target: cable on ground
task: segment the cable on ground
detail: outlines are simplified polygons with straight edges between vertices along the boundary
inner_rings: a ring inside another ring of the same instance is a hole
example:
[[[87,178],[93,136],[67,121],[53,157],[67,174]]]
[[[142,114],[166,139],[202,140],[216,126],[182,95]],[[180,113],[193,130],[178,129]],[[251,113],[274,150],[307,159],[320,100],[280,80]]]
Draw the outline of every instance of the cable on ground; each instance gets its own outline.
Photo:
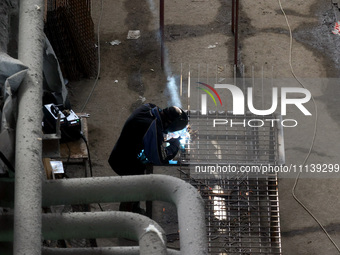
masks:
[[[296,195],[295,191],[300,177],[300,172],[299,172],[295,180],[295,182],[292,189],[292,195],[293,197],[302,207],[317,223],[340,254],[340,249],[322,224],[316,217],[307,207]],[[293,68],[292,61],[292,51],[293,39],[292,30],[288,20],[288,18],[281,3],[281,0],[278,0],[280,8],[285,18],[289,32],[290,39],[289,56],[289,63],[292,75],[302,87],[306,89],[305,85],[302,83],[296,75]],[[316,103],[313,95],[311,93],[311,97],[314,105],[315,111],[315,118],[314,131],[312,139],[310,148],[304,160],[302,165],[304,166],[308,160],[310,156],[314,146],[317,132],[318,114],[317,104]]]

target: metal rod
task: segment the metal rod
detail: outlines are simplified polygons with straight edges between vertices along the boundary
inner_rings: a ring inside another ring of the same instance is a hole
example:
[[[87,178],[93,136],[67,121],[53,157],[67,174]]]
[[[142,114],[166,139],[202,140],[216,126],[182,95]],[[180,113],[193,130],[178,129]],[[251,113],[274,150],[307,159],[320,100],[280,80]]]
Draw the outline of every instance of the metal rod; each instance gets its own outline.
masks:
[[[231,20],[231,31],[234,35],[235,21],[235,0],[232,0],[232,13],[231,17],[232,15]]]
[[[183,91],[183,67],[181,62],[181,66],[180,81],[180,97],[182,97]]]
[[[43,206],[47,206],[61,204],[77,204],[82,203],[86,204],[95,203],[105,203],[110,202],[158,200],[172,203],[177,206],[178,217],[180,236],[180,242],[181,254],[196,255],[207,254],[207,242],[204,207],[204,203],[201,197],[193,186],[177,178],[161,175],[148,175],[142,176],[110,177],[86,178],[46,181],[43,186]]]
[[[235,13],[234,30],[235,47],[234,54],[234,65],[238,66],[238,25],[239,7],[239,0],[235,0]]]
[[[284,136],[283,127],[281,125],[277,125],[277,129],[278,137],[277,136],[278,142],[278,164],[281,165],[285,164],[285,153]],[[277,116],[279,117],[280,121],[282,121],[282,117],[281,115]]]
[[[160,15],[159,13],[160,19],[160,34],[161,52],[161,66],[163,70],[164,68],[164,0],[160,0]]]
[[[43,30],[44,0],[20,0],[18,59],[30,68],[24,80],[19,89],[18,96],[18,118],[16,132],[15,192],[14,213],[14,241],[13,254],[17,255],[24,254],[40,254],[41,250],[41,195],[42,169],[42,133],[41,129],[42,113],[41,109],[42,101],[42,89],[43,51],[44,39]]]
[[[191,97],[190,92],[190,88],[191,90],[190,85],[191,81],[190,72],[190,65],[189,65],[188,80],[188,99],[187,97],[188,103],[188,111],[190,111],[190,95]]]

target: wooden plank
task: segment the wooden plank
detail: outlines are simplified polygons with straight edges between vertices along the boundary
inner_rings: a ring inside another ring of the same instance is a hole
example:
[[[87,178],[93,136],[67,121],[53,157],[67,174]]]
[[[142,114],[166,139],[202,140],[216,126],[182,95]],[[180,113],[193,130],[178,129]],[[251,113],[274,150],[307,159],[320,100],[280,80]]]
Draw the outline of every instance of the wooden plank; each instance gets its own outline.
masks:
[[[50,158],[43,158],[43,163],[47,179],[53,179],[53,171],[52,167],[50,163]]]

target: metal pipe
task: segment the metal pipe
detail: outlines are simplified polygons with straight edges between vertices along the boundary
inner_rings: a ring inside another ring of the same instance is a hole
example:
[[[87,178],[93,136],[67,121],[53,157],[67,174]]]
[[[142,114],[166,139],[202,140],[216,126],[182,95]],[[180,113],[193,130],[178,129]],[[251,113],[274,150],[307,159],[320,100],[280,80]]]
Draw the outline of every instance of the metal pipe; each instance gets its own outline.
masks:
[[[43,27],[43,10],[44,0],[20,0],[19,24],[18,55],[19,60],[29,67],[28,72],[18,91],[18,117],[16,131],[15,193],[14,210],[14,243],[13,252],[15,255],[24,254],[40,254],[41,250],[41,199],[42,167],[41,158],[42,152],[41,129],[42,113],[41,109],[42,99],[42,92],[43,48],[44,44]]]
[[[181,254],[191,255],[190,254],[200,255],[207,254],[207,245],[204,206],[204,202],[195,188],[189,184],[177,178],[163,175],[150,175],[146,176],[105,177],[72,179],[63,179],[43,182],[43,206],[47,206],[61,204],[78,204],[103,203],[127,201],[133,201],[158,200],[172,203],[177,206],[180,236],[180,240]]]
[[[232,7],[231,20],[231,31],[234,35],[235,21],[235,0],[232,0],[232,5],[231,9]]]
[[[42,255],[138,255],[140,254],[140,250],[138,246],[134,247],[107,247],[85,248],[69,248],[65,249],[59,248],[43,248],[42,251]],[[180,253],[179,251],[168,249],[167,252],[168,255],[179,255]]]
[[[285,153],[284,136],[283,127],[281,125],[277,125],[277,133],[278,149],[277,147],[278,153],[278,160],[277,164],[281,165],[285,164]],[[278,118],[281,121],[278,123],[282,123],[282,117],[283,116],[279,115]]]
[[[43,214],[42,223],[43,221],[42,228],[43,238],[46,240],[73,239],[82,238],[102,238],[119,237],[139,241],[140,250],[140,254],[147,255],[152,255],[167,254],[166,249],[166,237],[163,229],[155,222],[147,217],[138,214],[126,212],[91,212],[89,213],[48,214]]]
[[[239,0],[235,0],[235,13],[234,30],[235,45],[234,56],[234,64],[237,68],[238,64],[238,28],[239,10]]]
[[[161,68],[164,69],[164,0],[160,0],[160,5],[159,9],[160,13],[160,35],[161,53]]]

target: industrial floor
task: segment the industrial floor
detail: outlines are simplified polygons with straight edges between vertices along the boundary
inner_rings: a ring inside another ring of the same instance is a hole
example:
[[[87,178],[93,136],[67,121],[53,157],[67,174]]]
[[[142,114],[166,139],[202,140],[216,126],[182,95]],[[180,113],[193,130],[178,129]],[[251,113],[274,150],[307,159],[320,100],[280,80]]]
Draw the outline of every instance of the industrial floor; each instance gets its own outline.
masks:
[[[231,1],[223,0],[181,0],[165,1],[165,45],[167,52],[164,72],[161,67],[159,42],[157,35],[159,21],[158,10],[159,4],[157,0],[103,0],[103,8],[100,0],[92,2],[92,14],[96,29],[100,36],[100,76],[93,93],[84,111],[90,114],[88,121],[89,129],[89,140],[94,176],[108,176],[115,175],[107,163],[107,159],[125,121],[133,109],[144,102],[151,102],[165,108],[172,101],[166,86],[168,72],[180,73],[181,66],[208,66],[213,69],[217,66],[232,66],[234,62],[234,38],[231,32]],[[293,33],[292,66],[297,77],[318,81],[322,78],[330,79],[339,78],[340,36],[332,33],[335,23],[340,16],[331,1],[301,0],[289,1],[281,1]],[[240,0],[239,40],[239,63],[244,65],[249,78],[252,71],[256,77],[261,77],[263,69],[265,77],[286,78],[293,78],[289,64],[290,42],[289,31],[278,0],[256,0],[250,1]],[[317,107],[317,115],[312,100],[306,105],[313,115],[307,118],[296,111],[289,111],[287,117],[296,119],[300,123],[296,128],[284,128],[286,156],[286,165],[302,165],[309,152],[314,132],[314,125],[317,116],[317,129],[314,146],[308,159],[307,164],[339,164],[340,139],[340,88],[335,84],[307,82],[303,84],[314,96]],[[317,223],[292,196],[296,173],[289,178],[279,178],[279,193],[282,245],[282,255],[330,255],[339,253]],[[306,178],[303,173],[297,182],[296,195],[325,228],[336,244],[340,245],[340,202],[338,198],[340,180],[337,175],[310,176]],[[94,79],[68,83],[71,102],[75,111],[80,111],[94,84]],[[174,221],[174,210],[171,206],[154,203],[154,215],[160,219],[168,234],[176,233],[176,229],[170,223]],[[179,176],[176,168],[155,168],[155,172]],[[128,30],[140,30],[141,36],[136,40],[126,40]],[[115,40],[121,41],[120,45],[110,45]],[[114,206],[104,205],[104,209],[114,209]],[[233,77],[233,73],[226,71],[228,77]]]

